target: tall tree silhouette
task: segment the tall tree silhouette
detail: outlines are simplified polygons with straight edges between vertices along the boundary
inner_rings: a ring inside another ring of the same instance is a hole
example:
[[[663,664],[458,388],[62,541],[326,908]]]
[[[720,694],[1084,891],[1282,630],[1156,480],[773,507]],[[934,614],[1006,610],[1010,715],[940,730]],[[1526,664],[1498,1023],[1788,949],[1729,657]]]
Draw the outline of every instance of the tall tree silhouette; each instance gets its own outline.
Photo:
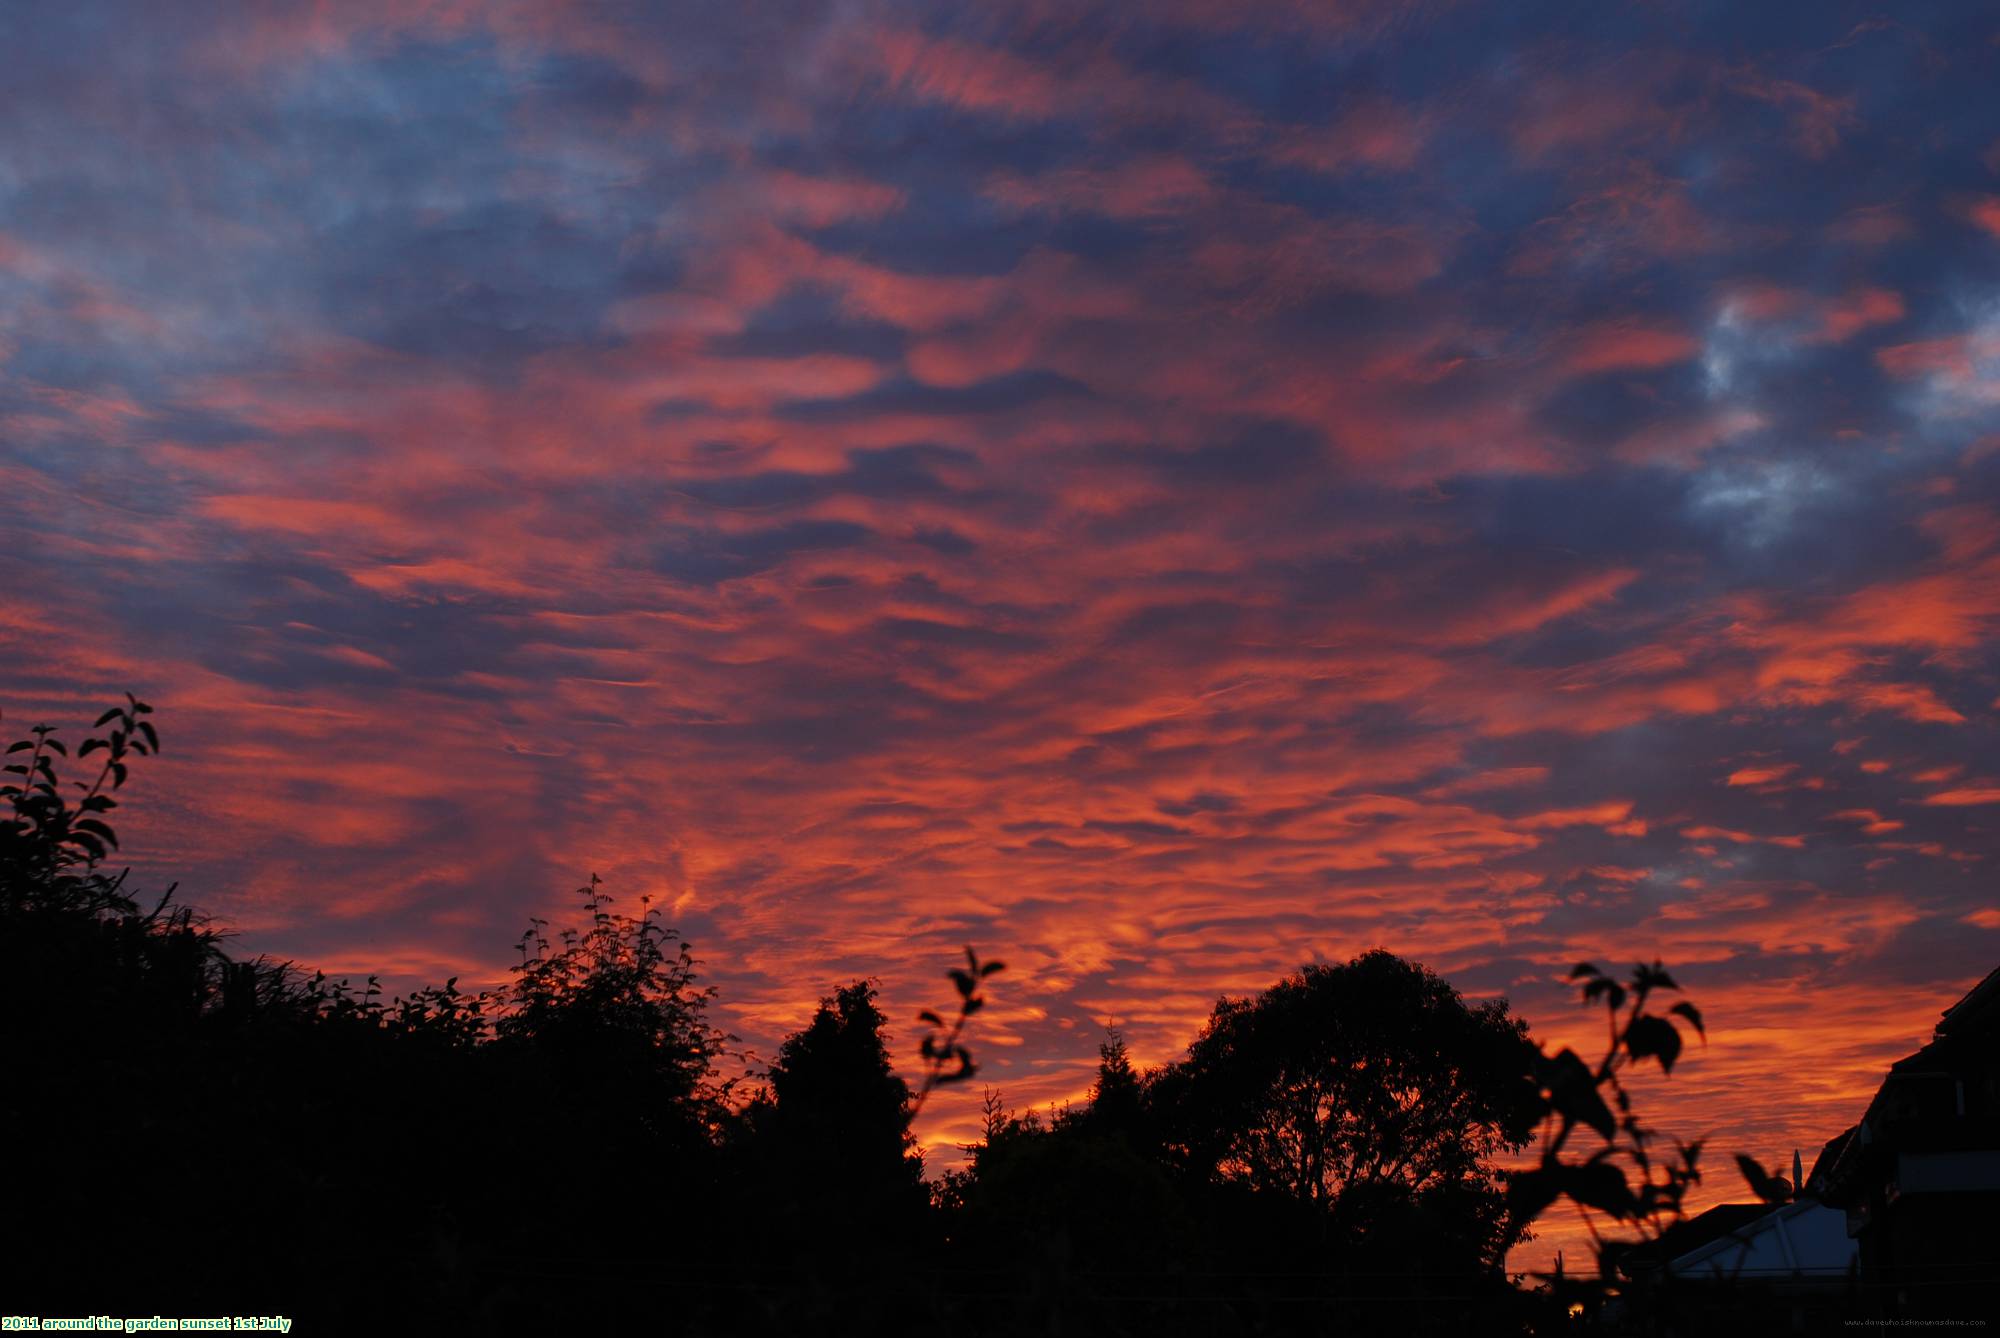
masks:
[[[925,1197],[921,1188],[922,1161],[914,1152],[909,1127],[912,1095],[907,1083],[894,1072],[883,1030],[886,1019],[876,1006],[876,990],[869,981],[856,981],[822,1002],[807,1026],[785,1040],[769,1075],[772,1101],[767,1118],[774,1154],[782,1160],[800,1201],[844,1204],[846,1211],[873,1218],[908,1212]]]
[[[897,1329],[908,1322],[898,1308],[896,1277],[912,1252],[921,1249],[928,1223],[928,1196],[909,1129],[913,1101],[909,1086],[894,1072],[873,984],[857,980],[822,1001],[806,1026],[786,1039],[767,1073],[767,1090],[744,1110],[732,1179],[745,1196],[737,1243],[738,1265],[763,1296],[773,1327]]]
[[[892,1067],[882,1028],[885,1023],[871,982],[859,979],[822,1002],[804,1029],[787,1038],[770,1070],[772,1129],[790,1152],[812,1166],[817,1184],[911,1200],[925,1165],[912,1151],[910,1132],[910,1088]]]
[[[1135,1141],[1140,1137],[1143,1119],[1143,1090],[1140,1076],[1132,1064],[1126,1042],[1115,1029],[1111,1029],[1106,1040],[1099,1045],[1099,1067],[1083,1117],[1093,1133]]]

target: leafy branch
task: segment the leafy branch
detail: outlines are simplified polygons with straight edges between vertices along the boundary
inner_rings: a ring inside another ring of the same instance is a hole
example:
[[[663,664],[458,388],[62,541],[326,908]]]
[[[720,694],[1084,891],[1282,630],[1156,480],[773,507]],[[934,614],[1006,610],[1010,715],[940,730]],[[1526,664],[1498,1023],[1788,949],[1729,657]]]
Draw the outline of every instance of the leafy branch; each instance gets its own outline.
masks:
[[[112,794],[128,781],[130,758],[158,753],[160,737],[149,719],[153,708],[127,692],[125,706],[108,709],[95,721],[96,730],[111,726],[107,734],[89,736],[74,755],[77,761],[102,751],[104,759],[92,782],[72,781],[68,785],[81,793],[73,806],[65,796],[55,759],[71,757],[53,726],[38,725],[5,749],[5,757],[16,758],[0,768],[0,861],[12,874],[5,880],[16,898],[46,897],[52,905],[86,901],[100,911],[129,911],[135,908],[118,889],[120,880],[96,876],[95,868],[119,843],[106,815],[119,804]]]
[[[1578,964],[1569,974],[1586,1005],[1601,1004],[1605,1011],[1608,1046],[1594,1067],[1567,1046],[1552,1057],[1538,1051],[1531,1064],[1543,1112],[1539,1165],[1509,1177],[1510,1209],[1523,1227],[1564,1195],[1577,1204],[1602,1256],[1613,1255],[1633,1242],[1605,1242],[1590,1215],[1592,1210],[1639,1228],[1644,1238],[1656,1239],[1682,1217],[1686,1192],[1701,1181],[1699,1162],[1703,1141],[1674,1142],[1673,1156],[1662,1159],[1653,1150],[1658,1135],[1639,1121],[1624,1080],[1634,1065],[1649,1059],[1670,1074],[1684,1048],[1682,1024],[1706,1041],[1703,1017],[1694,1003],[1682,999],[1659,1014],[1647,1008],[1657,993],[1680,988],[1659,961],[1635,966],[1628,983],[1620,983],[1589,963]],[[1562,1154],[1579,1126],[1599,1135],[1602,1145],[1580,1161],[1564,1161]],[[1627,1174],[1627,1165],[1637,1174],[1636,1188]]]
[[[949,1024],[936,1010],[923,1010],[917,1018],[932,1028],[921,1043],[920,1052],[927,1070],[912,1107],[913,1118],[936,1087],[969,1079],[978,1071],[969,1049],[959,1040],[971,1016],[984,1007],[985,1000],[979,991],[984,980],[1005,969],[1003,963],[996,961],[981,963],[973,949],[968,945],[964,950],[967,964],[964,968],[954,967],[947,972],[959,997],[958,1012]]]

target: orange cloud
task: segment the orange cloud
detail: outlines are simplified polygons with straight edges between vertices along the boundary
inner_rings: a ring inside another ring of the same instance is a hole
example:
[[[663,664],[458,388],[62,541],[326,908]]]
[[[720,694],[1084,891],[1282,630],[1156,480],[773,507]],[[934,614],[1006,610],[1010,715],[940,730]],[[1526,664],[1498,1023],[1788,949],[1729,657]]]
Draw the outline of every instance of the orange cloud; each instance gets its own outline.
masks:
[[[2000,803],[2000,787],[1966,787],[1932,793],[1918,802],[1927,806],[1938,807],[1960,807]]]

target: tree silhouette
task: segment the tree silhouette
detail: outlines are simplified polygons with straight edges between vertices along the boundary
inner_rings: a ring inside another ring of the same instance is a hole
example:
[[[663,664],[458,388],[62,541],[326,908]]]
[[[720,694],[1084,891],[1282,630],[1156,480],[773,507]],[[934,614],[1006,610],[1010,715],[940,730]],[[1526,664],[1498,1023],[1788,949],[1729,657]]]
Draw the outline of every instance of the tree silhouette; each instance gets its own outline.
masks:
[[[1099,1047],[1099,1065],[1084,1118],[1093,1132],[1136,1143],[1143,1135],[1144,1097],[1141,1079],[1131,1062],[1125,1040],[1115,1029],[1110,1029],[1107,1038]]]
[[[1179,1333],[1190,1316],[1183,1311],[1184,1275],[1201,1262],[1200,1227],[1172,1172],[1121,1131],[1094,1117],[1093,1109],[1011,1114],[998,1093],[988,1093],[982,1141],[968,1148],[969,1166],[947,1177],[939,1192],[947,1233],[961,1257],[978,1261],[974,1278],[988,1295],[997,1277],[1015,1305],[995,1317],[995,1331],[1124,1333]]]
[[[1149,1096],[1167,1131],[1169,1155],[1198,1177],[1289,1200],[1310,1210],[1317,1234],[1348,1247],[1387,1230],[1391,1219],[1421,1208],[1434,1253],[1450,1244],[1468,1266],[1496,1267],[1511,1242],[1491,1158],[1526,1142],[1536,1112],[1523,1076],[1529,1047],[1523,1023],[1509,1017],[1504,1002],[1470,1006],[1430,971],[1378,949],[1344,964],[1311,964],[1254,999],[1222,999],[1183,1060],[1167,1068],[1149,1085]]]
[[[883,1031],[885,1019],[875,1004],[876,992],[871,982],[857,980],[822,1002],[809,1024],[786,1040],[770,1070],[771,1102],[765,1120],[773,1152],[795,1184],[795,1197],[877,1222],[909,1211],[925,1197],[921,1184],[922,1165],[909,1130],[913,1101],[909,1087],[893,1069]]]
[[[705,1013],[714,989],[696,987],[693,950],[660,923],[659,912],[643,899],[638,917],[617,913],[596,874],[578,891],[585,917],[584,928],[560,931],[556,949],[545,935],[546,922],[535,918],[516,946],[522,955],[511,983],[500,991],[494,1033],[499,1043],[529,1048],[556,1059],[571,1075],[659,1106],[715,1105],[726,1095],[711,1085],[713,1064],[728,1039],[708,1024]]]

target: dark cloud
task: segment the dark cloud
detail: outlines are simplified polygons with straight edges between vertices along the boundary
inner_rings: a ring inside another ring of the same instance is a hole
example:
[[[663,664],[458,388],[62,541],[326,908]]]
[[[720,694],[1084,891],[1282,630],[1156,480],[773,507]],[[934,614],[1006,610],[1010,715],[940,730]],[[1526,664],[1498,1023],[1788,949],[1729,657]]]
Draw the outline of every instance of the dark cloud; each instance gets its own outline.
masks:
[[[868,528],[848,521],[803,521],[736,534],[691,531],[657,550],[654,563],[657,570],[672,579],[706,586],[770,570],[796,554],[853,548],[874,536]]]
[[[966,386],[940,387],[902,378],[847,398],[796,400],[784,406],[781,411],[787,417],[810,421],[840,421],[896,414],[963,416],[1028,410],[1050,402],[1088,398],[1091,392],[1081,382],[1056,372],[1037,370],[1006,374]]]

